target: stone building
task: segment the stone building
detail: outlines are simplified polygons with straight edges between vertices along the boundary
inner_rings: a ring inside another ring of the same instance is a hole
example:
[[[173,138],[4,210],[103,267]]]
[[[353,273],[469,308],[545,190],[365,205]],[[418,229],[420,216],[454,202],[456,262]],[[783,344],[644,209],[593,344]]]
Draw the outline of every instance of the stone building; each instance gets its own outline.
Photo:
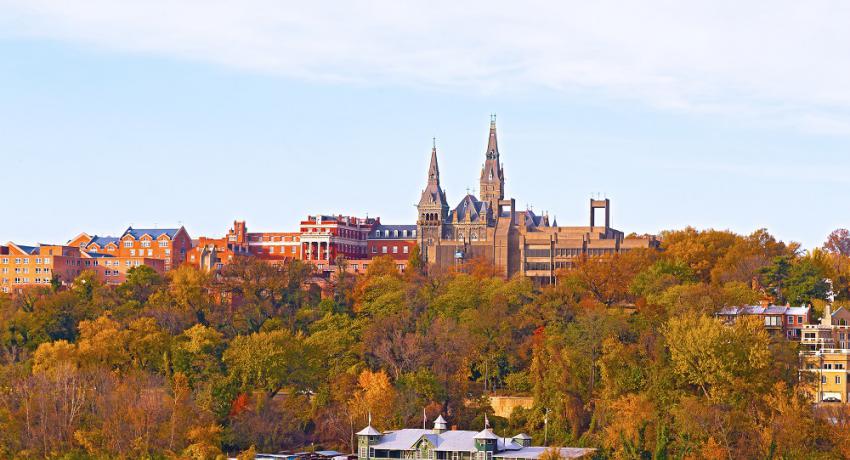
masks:
[[[531,277],[537,284],[549,284],[555,282],[555,273],[558,269],[570,267],[578,257],[612,254],[640,248],[658,248],[658,241],[652,236],[627,238],[623,232],[610,227],[610,199],[590,200],[590,220],[588,226],[560,227],[546,215],[537,215],[531,210],[517,210],[515,199],[505,197],[505,172],[500,159],[495,119],[491,118],[485,160],[479,178],[479,197],[467,193],[452,209],[441,186],[436,146],[432,150],[426,186],[422,192],[418,206],[417,233],[423,257],[429,266],[450,267],[478,257],[494,264],[500,276],[509,277],[519,274]],[[603,222],[597,222],[595,218],[597,211],[604,212]]]

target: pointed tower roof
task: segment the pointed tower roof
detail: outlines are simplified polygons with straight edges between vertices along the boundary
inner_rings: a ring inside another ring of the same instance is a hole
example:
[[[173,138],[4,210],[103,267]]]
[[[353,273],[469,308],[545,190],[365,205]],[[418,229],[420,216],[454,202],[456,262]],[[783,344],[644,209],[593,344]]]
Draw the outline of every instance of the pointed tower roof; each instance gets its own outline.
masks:
[[[356,433],[356,435],[365,436],[380,436],[383,434],[371,426],[371,413],[369,413],[368,418],[368,423],[367,427],[363,428],[363,429]]]
[[[447,423],[445,419],[443,418],[441,414],[440,414],[437,419],[434,420],[434,430],[443,431],[447,430]]]
[[[491,115],[490,127],[484,165],[482,169],[481,178],[482,181],[499,180],[503,178],[503,173],[500,161],[496,130],[496,119],[495,114]]]
[[[434,137],[430,161],[428,173],[428,183],[435,182],[439,187],[439,170],[437,156],[436,142]]]
[[[423,192],[418,206],[423,206],[439,207],[448,206],[445,196],[445,194],[440,185],[439,174],[439,170],[437,158],[437,151],[435,143],[432,148],[430,163],[428,173],[428,179],[426,188]]]
[[[480,432],[474,436],[474,439],[488,439],[497,440],[500,438],[495,434],[490,427],[489,421],[486,412],[484,418],[484,429]]]

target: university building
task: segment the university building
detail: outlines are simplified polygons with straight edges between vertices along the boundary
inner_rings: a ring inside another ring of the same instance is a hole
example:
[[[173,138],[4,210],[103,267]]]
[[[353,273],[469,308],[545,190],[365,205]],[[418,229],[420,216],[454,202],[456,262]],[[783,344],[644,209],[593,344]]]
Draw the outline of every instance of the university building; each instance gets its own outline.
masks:
[[[479,176],[479,197],[467,193],[452,209],[441,186],[436,146],[432,150],[426,185],[419,200],[417,221],[418,241],[424,258],[429,266],[448,267],[475,258],[483,259],[494,264],[498,273],[505,277],[521,274],[530,277],[538,284],[550,284],[555,282],[555,274],[558,269],[571,267],[579,257],[613,254],[640,248],[658,248],[659,242],[653,237],[626,238],[624,233],[610,226],[610,200],[590,200],[590,218],[588,226],[563,227],[546,215],[536,215],[532,210],[517,210],[514,199],[505,197],[505,172],[500,158],[494,117],[491,121],[484,163]],[[603,211],[603,220],[596,222],[597,211]]]
[[[369,425],[356,434],[358,438],[358,460],[492,460],[496,459],[511,460],[533,460],[539,458],[550,447],[532,446],[530,437],[525,434],[518,434],[508,438],[499,436],[492,431],[485,415],[485,427],[481,432],[463,430],[449,429],[443,417],[439,416],[434,422],[433,429],[405,429],[382,432]],[[590,458],[594,454],[595,449],[586,448],[554,447],[562,459]]]

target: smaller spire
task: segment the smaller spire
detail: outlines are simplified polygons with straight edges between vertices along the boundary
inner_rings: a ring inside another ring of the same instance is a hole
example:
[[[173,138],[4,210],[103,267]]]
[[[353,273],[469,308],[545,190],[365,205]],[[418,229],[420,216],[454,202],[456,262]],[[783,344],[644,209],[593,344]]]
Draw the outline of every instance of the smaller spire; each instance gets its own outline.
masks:
[[[486,412],[484,415],[484,427],[485,429],[489,429],[490,427],[489,421]]]

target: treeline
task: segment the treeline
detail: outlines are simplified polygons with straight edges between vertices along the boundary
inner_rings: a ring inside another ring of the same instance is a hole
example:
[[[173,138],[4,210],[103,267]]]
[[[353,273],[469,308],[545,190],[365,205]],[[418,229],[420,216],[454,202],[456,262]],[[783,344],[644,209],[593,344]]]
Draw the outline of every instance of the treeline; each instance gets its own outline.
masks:
[[[500,434],[529,433],[536,442],[560,445],[597,447],[599,458],[637,459],[838,458],[850,456],[850,412],[842,406],[816,408],[807,395],[812,380],[798,371],[797,345],[768,335],[761,324],[747,320],[725,327],[711,316],[724,305],[754,304],[766,297],[780,304],[811,303],[818,312],[830,296],[840,303],[850,299],[850,234],[834,231],[822,249],[805,252],[760,230],[750,235],[688,229],[663,233],[662,251],[634,251],[616,257],[588,259],[559,274],[557,285],[537,289],[525,278],[502,280],[484,263],[472,262],[459,271],[425,274],[414,253],[408,270],[400,275],[391,260],[375,260],[364,275],[339,274],[330,285],[316,284],[309,266],[297,262],[278,268],[244,258],[213,276],[184,265],[162,277],[146,267],[134,268],[121,286],[106,286],[85,272],[66,289],[37,288],[0,300],[0,458],[149,458],[216,459],[220,455],[318,447],[353,451],[353,434],[365,425],[368,412],[379,429],[422,426],[423,407],[431,420],[440,412],[458,428],[478,429],[486,411]],[[534,395],[534,408],[517,410],[507,419],[493,416],[487,397],[493,393]]]

